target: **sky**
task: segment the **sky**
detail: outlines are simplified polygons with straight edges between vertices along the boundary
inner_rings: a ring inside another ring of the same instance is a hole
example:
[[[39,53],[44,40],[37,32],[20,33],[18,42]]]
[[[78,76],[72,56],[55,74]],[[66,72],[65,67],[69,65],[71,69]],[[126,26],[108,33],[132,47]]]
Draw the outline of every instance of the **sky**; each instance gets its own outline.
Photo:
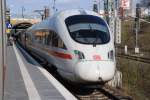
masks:
[[[24,14],[29,15],[36,13],[33,11],[35,10],[39,10],[44,9],[44,6],[47,6],[52,9],[53,8],[54,0],[6,0],[7,7],[10,8],[11,12],[11,14],[20,14],[21,16],[22,8],[23,6],[25,9]],[[66,9],[82,8],[85,9],[92,10],[93,0],[56,0],[56,7],[58,10],[58,11]]]
[[[26,15],[39,15],[33,11],[36,10],[40,10],[44,9],[44,6],[48,6],[51,10],[51,12],[53,11],[52,8],[53,8],[54,0],[6,0],[7,5],[8,9],[9,7],[11,11],[11,15],[21,15],[22,9],[23,6],[25,8],[24,13]],[[56,7],[58,10],[58,11],[66,9],[70,9],[79,8],[90,10],[92,10],[93,4],[95,0],[55,0],[56,2]],[[102,1],[104,0],[97,0],[95,1],[100,1],[101,5],[102,3]],[[140,1],[138,0],[133,0],[134,2],[136,1]]]

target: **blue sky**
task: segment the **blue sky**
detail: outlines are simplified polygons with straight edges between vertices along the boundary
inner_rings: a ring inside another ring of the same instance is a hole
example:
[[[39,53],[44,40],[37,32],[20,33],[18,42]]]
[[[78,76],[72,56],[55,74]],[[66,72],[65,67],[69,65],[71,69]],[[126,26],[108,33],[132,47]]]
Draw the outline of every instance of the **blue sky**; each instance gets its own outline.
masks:
[[[20,8],[24,7],[25,8],[25,12],[23,13],[28,14],[29,14],[29,15],[33,13],[33,11],[37,9],[40,10],[38,9],[43,9],[45,5],[46,6],[47,6],[52,9],[54,0],[6,0],[7,4],[7,8],[8,6],[11,10],[11,13],[14,14],[21,14],[22,9]],[[77,8],[81,8],[90,10],[92,9],[93,1],[94,0],[56,0],[56,6],[58,9],[59,10],[68,9]]]
[[[21,15],[22,7],[26,8],[25,9],[24,14],[27,15],[33,15],[38,14],[33,11],[37,9],[40,10],[44,8],[44,6],[47,6],[52,9],[54,0],[6,0],[7,4],[7,8],[8,6],[11,10],[11,13],[12,15],[15,14]],[[56,6],[58,9],[59,10],[67,9],[80,8],[91,10],[92,10],[92,7],[95,0],[56,0]],[[101,5],[103,0],[100,0],[100,1]],[[140,0],[133,0],[135,2]],[[96,0],[98,1],[99,1],[99,0]]]

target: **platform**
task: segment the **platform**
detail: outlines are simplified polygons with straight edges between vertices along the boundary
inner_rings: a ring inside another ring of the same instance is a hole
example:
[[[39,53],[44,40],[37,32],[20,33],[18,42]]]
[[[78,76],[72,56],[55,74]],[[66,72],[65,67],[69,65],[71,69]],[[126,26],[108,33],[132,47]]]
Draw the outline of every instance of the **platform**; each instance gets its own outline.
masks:
[[[7,62],[5,74],[5,81],[4,96],[4,100],[77,100],[77,98],[76,98],[63,86],[49,73],[43,68],[29,55],[22,49],[18,49],[15,44],[12,46],[8,46],[7,49]]]

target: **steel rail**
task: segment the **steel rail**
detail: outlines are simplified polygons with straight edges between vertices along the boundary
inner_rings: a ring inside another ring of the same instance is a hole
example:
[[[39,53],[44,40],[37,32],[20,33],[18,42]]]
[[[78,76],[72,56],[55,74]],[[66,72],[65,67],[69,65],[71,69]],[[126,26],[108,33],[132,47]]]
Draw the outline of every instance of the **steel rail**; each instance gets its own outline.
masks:
[[[140,57],[129,55],[121,54],[117,54],[117,57],[123,57],[124,58],[133,60],[142,62],[150,64],[148,63],[150,63],[150,59],[148,58]]]

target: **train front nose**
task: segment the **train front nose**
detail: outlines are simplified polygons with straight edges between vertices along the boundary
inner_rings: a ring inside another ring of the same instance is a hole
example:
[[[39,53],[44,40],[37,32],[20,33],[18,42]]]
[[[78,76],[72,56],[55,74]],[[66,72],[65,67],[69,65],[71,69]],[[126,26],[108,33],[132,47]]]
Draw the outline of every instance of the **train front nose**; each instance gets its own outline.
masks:
[[[78,63],[75,69],[75,75],[78,81],[83,82],[99,82],[111,80],[113,78],[115,71],[115,66],[114,62],[106,61],[100,61],[102,62],[98,61],[100,62],[96,61],[85,61]]]

